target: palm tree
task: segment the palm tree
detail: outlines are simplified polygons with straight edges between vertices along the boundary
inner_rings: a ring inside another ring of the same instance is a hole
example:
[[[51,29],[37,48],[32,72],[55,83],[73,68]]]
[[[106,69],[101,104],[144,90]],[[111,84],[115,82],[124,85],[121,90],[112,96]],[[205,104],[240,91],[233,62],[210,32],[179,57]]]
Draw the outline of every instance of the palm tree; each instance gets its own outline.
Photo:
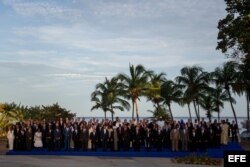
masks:
[[[242,95],[245,94],[247,103],[247,120],[250,121],[249,115],[250,109],[249,105],[250,103],[250,66],[250,62],[247,61],[242,64],[239,64],[239,71],[238,75],[237,80],[233,86],[233,91],[235,91],[238,95]]]
[[[236,62],[230,61],[225,63],[224,63],[222,67],[217,67],[213,73],[212,74],[214,82],[215,80],[216,85],[222,86],[226,91],[229,97],[229,99],[231,107],[234,117],[236,124],[238,125],[236,113],[233,104],[233,99],[231,94],[231,90],[235,84],[237,80],[238,76],[239,75],[237,71],[238,65]]]
[[[124,111],[124,107],[127,110],[131,109],[130,108],[130,104],[124,99],[123,99],[125,92],[123,87],[124,85],[115,77],[110,80],[109,80],[106,78],[104,83],[100,83],[96,85],[96,90],[92,93],[91,97],[91,101],[95,102],[95,104],[91,109],[91,110],[98,109],[100,109],[99,108],[103,110],[105,115],[105,120],[106,118],[106,112],[109,111],[111,112],[112,120],[113,121],[114,110],[117,109],[121,111]]]
[[[139,117],[138,102],[137,102],[139,97],[142,96],[145,90],[149,76],[149,72],[145,70],[145,68],[141,65],[133,66],[135,65],[131,65],[129,66],[130,76],[126,74],[119,74],[118,77],[123,83],[124,85],[124,87],[128,94],[128,96],[132,101],[133,106],[132,104],[133,109],[132,114],[132,118],[134,118],[134,110],[136,110],[137,121],[139,121]]]
[[[182,92],[180,86],[179,86],[172,81],[170,80],[168,80],[164,82],[161,86],[161,96],[164,100],[164,105],[165,103],[168,107],[170,113],[171,119],[172,121],[173,119],[173,115],[171,107],[171,103],[174,102],[175,102],[179,103],[182,96]]]
[[[161,86],[164,81],[166,81],[166,77],[165,79],[166,74],[164,73],[156,74],[152,73],[150,76],[150,80],[148,84],[146,86],[145,90],[145,94],[148,99],[148,100],[152,101],[156,110],[160,109],[160,102],[164,101],[161,95]]]
[[[214,101],[212,95],[211,97],[211,93],[206,93],[208,94],[203,94],[200,99],[200,104],[203,109],[206,110],[207,113],[206,114],[210,122],[211,122],[212,112],[216,110],[216,105]]]
[[[202,68],[198,66],[194,66],[190,67],[187,66],[181,69],[181,76],[177,76],[176,79],[177,83],[181,85],[185,90],[185,94],[188,95],[190,95],[190,100],[192,100],[194,107],[197,119],[200,120],[199,105],[199,95],[202,93],[199,93],[208,89],[209,75],[206,71],[205,73]]]
[[[228,93],[224,90],[223,92],[223,88],[220,86],[216,86],[216,87],[212,93],[213,100],[216,106],[215,110],[218,114],[218,121],[220,121],[220,114],[221,110],[219,109],[224,108],[224,102],[229,101],[230,101],[230,99]],[[233,103],[235,103],[235,101],[236,100],[232,99]]]
[[[118,78],[114,77],[110,80],[106,79],[105,83],[107,88],[107,95],[108,107],[107,109],[111,112],[112,120],[113,122],[114,110],[117,109],[121,111],[124,111],[124,109],[129,110],[130,108],[130,103],[123,98],[126,98],[126,92],[124,89],[124,85],[120,82],[119,82]]]

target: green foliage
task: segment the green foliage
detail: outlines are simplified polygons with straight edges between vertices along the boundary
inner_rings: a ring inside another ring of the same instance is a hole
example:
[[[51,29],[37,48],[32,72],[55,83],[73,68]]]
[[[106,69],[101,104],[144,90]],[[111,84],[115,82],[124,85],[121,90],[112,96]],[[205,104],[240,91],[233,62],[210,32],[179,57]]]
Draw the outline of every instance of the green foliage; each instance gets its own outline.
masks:
[[[157,108],[153,111],[149,110],[147,111],[150,112],[153,114],[152,119],[158,121],[164,121],[166,122],[170,120],[169,111],[165,108],[161,106]]]
[[[218,41],[217,49],[220,49],[223,53],[227,53],[229,55],[227,56],[235,57],[239,57],[245,59],[249,59],[250,55],[250,5],[250,1],[248,0],[225,0],[227,6],[226,9],[227,13],[226,17],[218,22],[218,26],[219,32],[217,37]]]

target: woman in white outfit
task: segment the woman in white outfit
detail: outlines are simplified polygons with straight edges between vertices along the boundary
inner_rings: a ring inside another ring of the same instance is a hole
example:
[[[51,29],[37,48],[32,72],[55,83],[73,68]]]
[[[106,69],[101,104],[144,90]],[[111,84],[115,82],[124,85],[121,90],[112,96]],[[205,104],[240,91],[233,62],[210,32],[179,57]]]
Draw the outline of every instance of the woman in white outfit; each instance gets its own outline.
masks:
[[[9,150],[13,150],[14,140],[15,136],[14,135],[14,131],[12,127],[10,127],[7,134],[8,144],[9,146]]]
[[[34,147],[37,148],[42,148],[43,147],[42,138],[42,134],[40,130],[40,128],[38,128],[34,135]]]

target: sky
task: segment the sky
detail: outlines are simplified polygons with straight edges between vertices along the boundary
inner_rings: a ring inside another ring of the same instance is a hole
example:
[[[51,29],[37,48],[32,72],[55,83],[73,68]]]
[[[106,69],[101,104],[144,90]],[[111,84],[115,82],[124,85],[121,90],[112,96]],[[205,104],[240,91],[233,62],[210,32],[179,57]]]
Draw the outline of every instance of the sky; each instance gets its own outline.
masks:
[[[216,50],[218,29],[217,24],[219,20],[225,17],[225,2],[220,0],[93,0],[0,0],[0,102],[14,102],[29,106],[34,105],[48,105],[56,102],[80,116],[103,116],[103,112],[99,110],[91,112],[91,107],[95,104],[90,101],[90,95],[95,89],[96,84],[104,81],[105,77],[111,78],[119,73],[129,73],[129,64],[141,64],[157,73],[165,71],[168,79],[173,79],[180,74],[180,69],[185,66],[200,65],[207,71],[212,71],[215,67],[220,66],[227,60],[221,52]],[[141,116],[152,116],[147,110],[153,110],[152,103],[142,98],[139,104],[139,111]],[[246,103],[244,98],[236,97],[237,102],[236,109],[238,116],[246,116]],[[188,110],[173,103],[173,116],[188,116]],[[226,104],[221,116],[232,116],[231,108]],[[131,116],[131,112],[117,112],[116,116]],[[206,115],[203,110],[200,115]]]

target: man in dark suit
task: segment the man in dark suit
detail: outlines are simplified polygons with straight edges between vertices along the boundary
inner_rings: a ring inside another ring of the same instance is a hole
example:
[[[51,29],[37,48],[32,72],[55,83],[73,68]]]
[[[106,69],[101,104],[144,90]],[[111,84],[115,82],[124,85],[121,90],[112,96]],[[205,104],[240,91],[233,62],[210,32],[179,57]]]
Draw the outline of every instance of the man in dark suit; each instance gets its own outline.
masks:
[[[231,126],[230,127],[232,135],[232,142],[238,142],[238,136],[237,135],[238,127],[234,120],[233,119]]]
[[[199,139],[200,150],[204,152],[206,151],[207,147],[208,139],[208,135],[207,130],[203,127],[201,127],[201,129],[199,133],[198,139]]]
[[[82,146],[83,151],[87,151],[88,147],[89,133],[89,132],[85,124],[81,129],[80,132],[80,139]]]
[[[123,138],[123,147],[124,151],[129,151],[130,147],[130,129],[129,129],[127,124],[125,124],[124,127],[122,134]]]
[[[105,125],[102,130],[101,133],[101,138],[103,151],[107,151],[107,145],[109,137],[108,127]]]
[[[145,145],[146,151],[151,151],[152,147],[152,135],[153,137],[151,129],[147,127],[146,129],[145,138]]]
[[[52,151],[53,149],[54,134],[54,132],[51,126],[49,126],[49,128],[46,134],[46,140],[48,151]]]
[[[91,145],[92,151],[96,151],[97,147],[98,137],[96,131],[96,130],[94,127],[93,130],[90,134]]]
[[[61,147],[61,139],[62,137],[60,128],[57,124],[55,131],[54,132],[54,136],[55,150],[59,151]]]
[[[198,132],[194,127],[191,132],[189,137],[190,141],[191,151],[194,151],[192,152],[196,151],[197,146],[198,142]]]
[[[141,137],[140,130],[138,126],[135,128],[135,133],[133,137],[133,143],[134,151],[138,152],[139,151],[140,151]]]

